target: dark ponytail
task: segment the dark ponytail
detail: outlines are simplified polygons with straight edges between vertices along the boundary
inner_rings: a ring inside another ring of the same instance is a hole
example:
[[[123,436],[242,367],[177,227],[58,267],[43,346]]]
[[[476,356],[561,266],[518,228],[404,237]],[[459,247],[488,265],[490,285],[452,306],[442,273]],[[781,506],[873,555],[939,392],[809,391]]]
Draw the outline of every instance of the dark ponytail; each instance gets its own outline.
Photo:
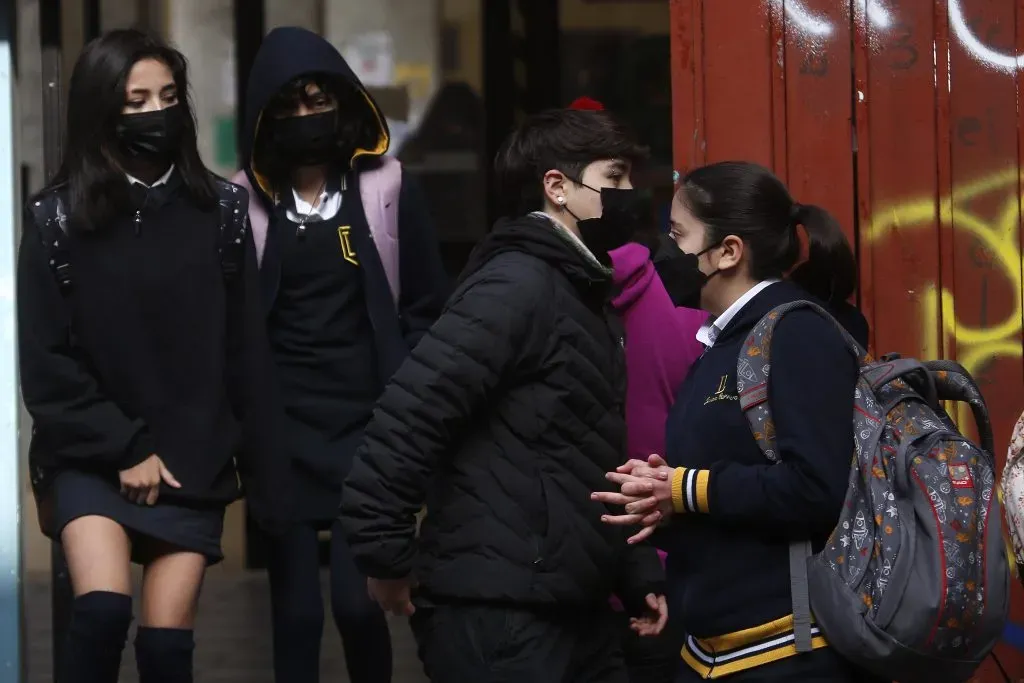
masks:
[[[796,203],[782,182],[766,168],[750,162],[722,162],[694,169],[681,180],[679,194],[682,205],[707,228],[705,248],[717,245],[731,234],[743,240],[749,253],[748,261],[751,279],[759,280],[788,277],[815,297],[827,303],[837,302],[849,298],[856,286],[856,262],[850,245],[836,220],[822,208]],[[808,259],[795,268],[800,257],[799,226],[803,226],[808,236]]]
[[[788,278],[822,301],[832,304],[847,300],[854,293],[857,283],[857,265],[853,251],[838,222],[824,209],[811,205],[797,205],[796,224],[804,227],[808,241],[807,260],[796,267]]]

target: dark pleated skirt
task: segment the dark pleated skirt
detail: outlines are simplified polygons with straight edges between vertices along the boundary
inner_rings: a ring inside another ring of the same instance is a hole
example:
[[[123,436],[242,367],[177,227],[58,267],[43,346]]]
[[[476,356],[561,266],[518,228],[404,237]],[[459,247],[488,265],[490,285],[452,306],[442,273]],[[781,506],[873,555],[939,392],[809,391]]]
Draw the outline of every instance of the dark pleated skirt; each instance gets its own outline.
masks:
[[[159,552],[169,546],[182,550],[202,554],[210,565],[222,561],[221,539],[223,531],[224,507],[196,509],[159,501],[154,506],[140,505],[132,502],[122,495],[116,482],[96,474],[73,470],[64,470],[55,478],[51,491],[53,510],[53,536],[59,538],[64,526],[75,519],[86,516],[99,516],[113,520],[125,529],[132,543],[132,562],[146,564]]]

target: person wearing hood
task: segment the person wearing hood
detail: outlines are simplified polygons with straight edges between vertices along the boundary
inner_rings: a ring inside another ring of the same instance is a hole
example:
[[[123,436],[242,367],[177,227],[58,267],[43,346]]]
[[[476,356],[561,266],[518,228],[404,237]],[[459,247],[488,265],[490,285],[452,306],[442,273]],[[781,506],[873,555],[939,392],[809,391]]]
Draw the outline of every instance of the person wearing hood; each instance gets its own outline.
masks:
[[[611,510],[591,499],[590,490],[608,488],[604,468],[626,459],[625,378],[622,331],[610,307],[614,279],[609,252],[627,242],[638,220],[629,170],[646,152],[607,112],[555,110],[533,116],[509,137],[495,161],[507,214],[477,246],[444,313],[387,386],[343,489],[340,513],[358,568],[369,577],[369,593],[391,613],[409,615],[428,677],[437,683],[505,681],[619,683],[626,681],[618,619],[608,601],[613,592],[620,596],[639,634],[657,635],[668,618],[662,596],[663,571],[653,546],[626,544],[627,532],[599,522]],[[428,511],[417,538],[416,513],[425,503]]]
[[[281,455],[291,461],[295,494],[291,526],[271,539],[268,568],[271,593],[275,675],[278,683],[312,683],[318,680],[324,611],[319,584],[319,531],[330,529],[331,609],[343,641],[350,679],[357,683],[388,683],[393,672],[390,637],[384,613],[367,596],[364,576],[358,572],[335,520],[343,481],[383,387],[440,312],[448,290],[435,235],[417,188],[396,160],[386,156],[390,134],[380,109],[337,50],[319,35],[298,27],[271,30],[257,52],[249,79],[245,116],[244,171],[235,178],[256,196],[250,216],[261,265],[261,279],[269,334],[283,409],[278,432]]]

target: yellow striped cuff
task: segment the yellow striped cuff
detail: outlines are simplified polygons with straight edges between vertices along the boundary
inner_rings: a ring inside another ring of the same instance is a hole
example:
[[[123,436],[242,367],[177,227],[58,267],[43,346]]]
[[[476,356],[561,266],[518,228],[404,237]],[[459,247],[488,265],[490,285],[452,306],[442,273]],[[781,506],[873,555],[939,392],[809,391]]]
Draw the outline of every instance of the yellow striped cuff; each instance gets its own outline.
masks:
[[[696,512],[705,514],[709,512],[708,500],[709,470],[699,470],[682,467],[677,467],[673,474],[671,486],[673,510],[677,513]]]

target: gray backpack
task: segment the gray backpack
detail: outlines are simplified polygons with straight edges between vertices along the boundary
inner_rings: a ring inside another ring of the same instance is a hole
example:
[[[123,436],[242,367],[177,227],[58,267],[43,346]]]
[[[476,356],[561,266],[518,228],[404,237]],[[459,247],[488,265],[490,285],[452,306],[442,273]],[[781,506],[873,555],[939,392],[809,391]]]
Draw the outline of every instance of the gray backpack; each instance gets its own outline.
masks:
[[[992,436],[984,401],[972,378],[960,365],[949,361],[920,362],[893,356],[875,362],[826,311],[809,302],[799,301],[780,306],[764,317],[748,336],[739,357],[737,378],[740,401],[759,445],[770,462],[779,462],[774,448],[768,392],[771,341],[775,326],[789,311],[808,307],[835,324],[861,363],[855,394],[853,459],[845,502],[836,528],[821,551],[813,554],[809,540],[796,542],[790,549],[790,568],[797,652],[811,651],[812,618],[832,647],[852,662],[890,681],[933,683],[966,681],[998,642],[1008,614],[1010,573],[1002,533],[1001,507],[996,494]],[[941,406],[940,400],[966,401],[971,407],[981,434],[982,448],[964,437]]]

